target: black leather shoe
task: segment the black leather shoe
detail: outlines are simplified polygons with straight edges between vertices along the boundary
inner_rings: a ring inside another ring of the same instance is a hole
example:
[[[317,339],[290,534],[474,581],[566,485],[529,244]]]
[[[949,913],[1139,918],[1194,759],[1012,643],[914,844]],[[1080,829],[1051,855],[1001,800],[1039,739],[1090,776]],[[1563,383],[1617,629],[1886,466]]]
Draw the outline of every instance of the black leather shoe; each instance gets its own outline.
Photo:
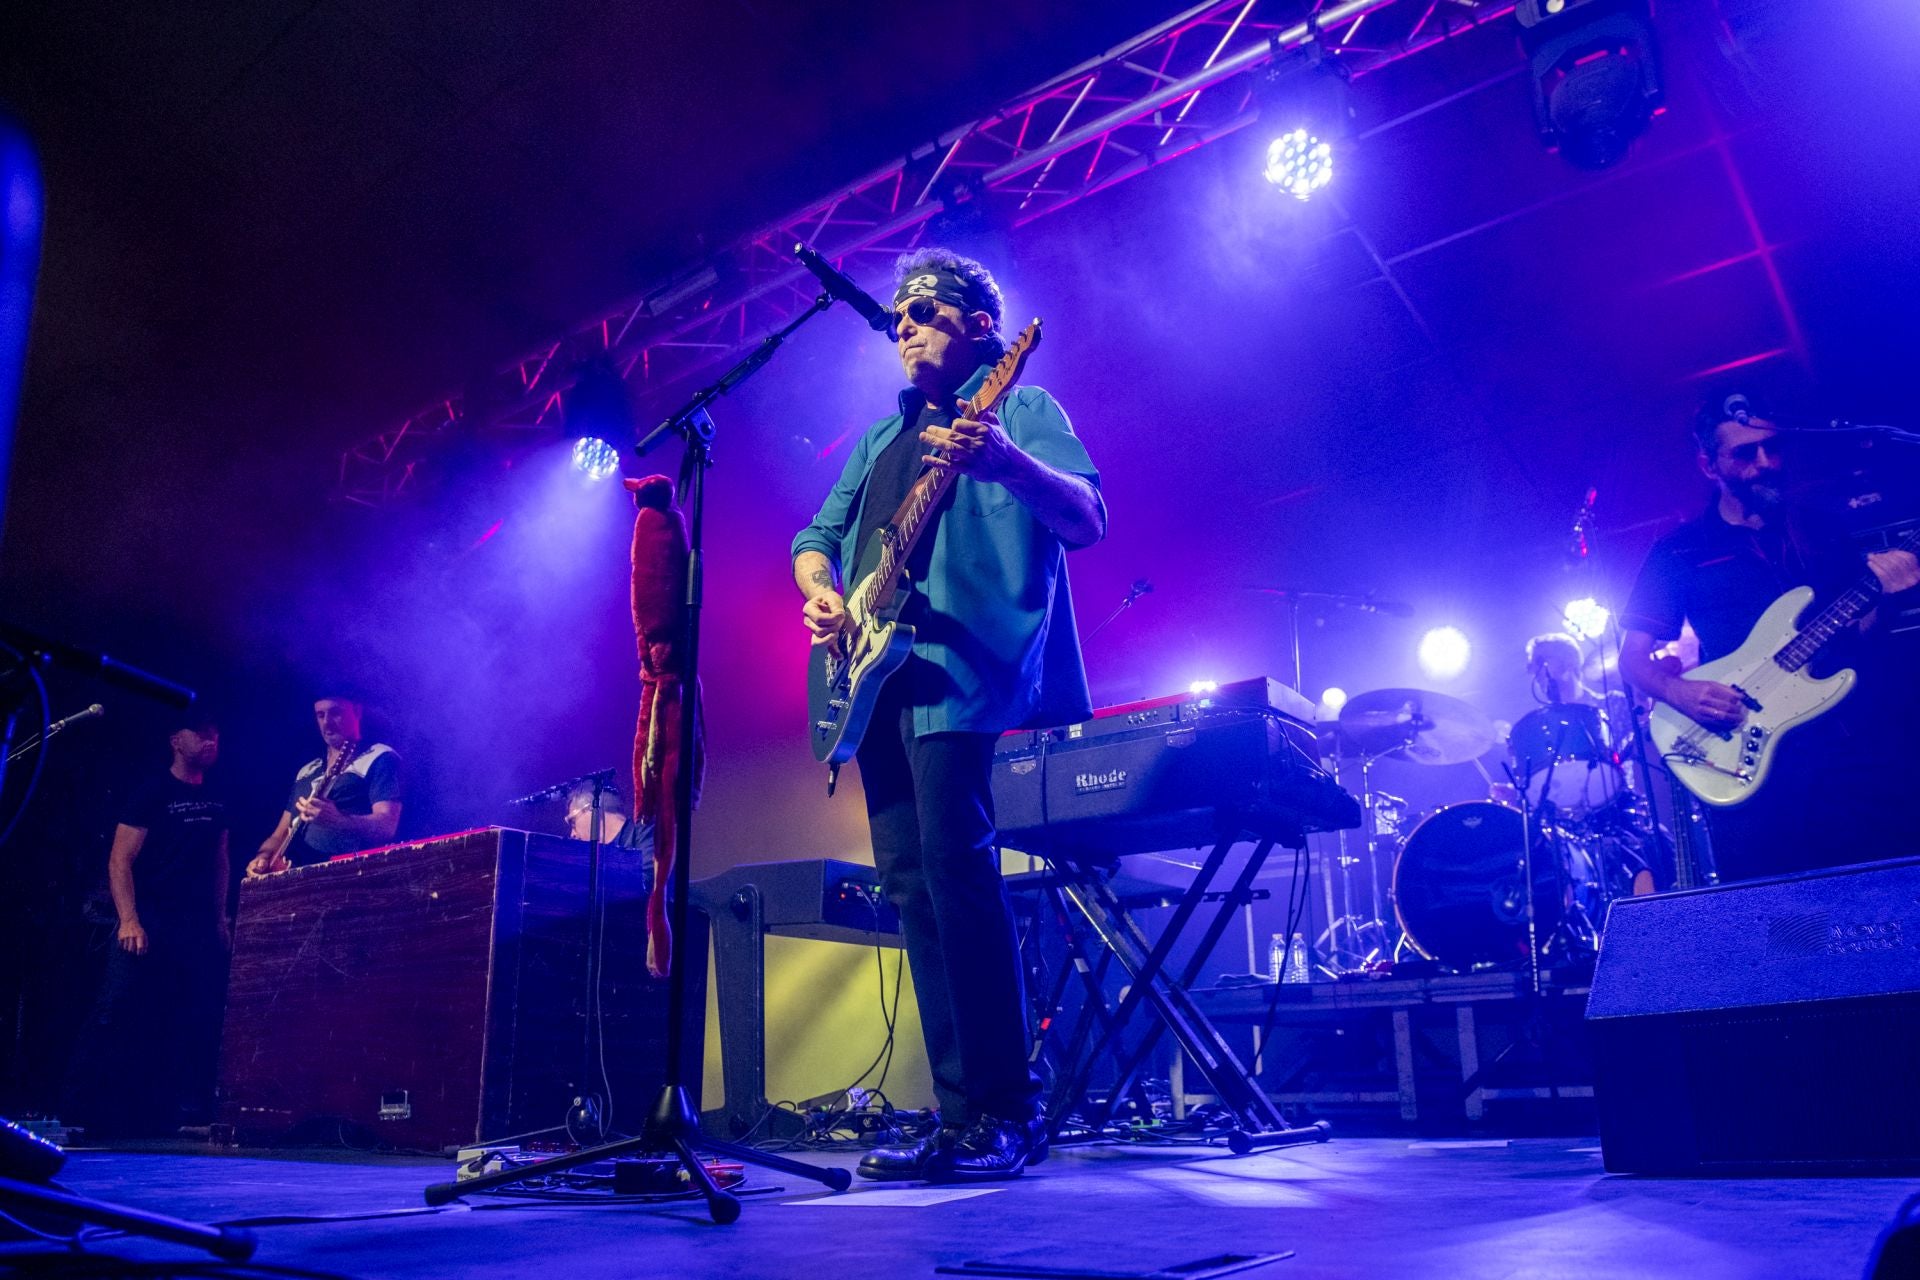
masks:
[[[862,1178],[881,1181],[912,1181],[926,1179],[928,1167],[943,1147],[949,1147],[960,1137],[960,1127],[943,1125],[927,1137],[910,1145],[875,1148],[863,1156],[856,1169]]]
[[[1050,1152],[1050,1143],[1045,1115],[1036,1115],[1028,1124],[1029,1145],[1030,1149],[1026,1162],[1028,1166],[1038,1165],[1046,1160]]]
[[[1046,1152],[1044,1133],[1036,1140],[1034,1121],[1012,1122],[984,1115],[968,1129],[949,1150],[937,1151],[922,1174],[928,1181],[960,1183],[1002,1180],[1020,1176],[1028,1164],[1044,1160]]]

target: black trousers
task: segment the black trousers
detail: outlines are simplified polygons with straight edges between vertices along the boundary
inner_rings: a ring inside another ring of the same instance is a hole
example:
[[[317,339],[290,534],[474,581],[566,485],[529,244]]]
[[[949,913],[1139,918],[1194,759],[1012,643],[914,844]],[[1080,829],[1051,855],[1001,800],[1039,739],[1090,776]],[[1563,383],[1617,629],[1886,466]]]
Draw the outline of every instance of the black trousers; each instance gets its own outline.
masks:
[[[213,920],[192,923],[154,921],[149,927],[149,952],[133,956],[113,942],[95,1006],[74,1047],[62,1099],[63,1119],[102,1134],[138,1136],[171,1134],[181,1124],[211,1122],[226,979],[226,956]]]
[[[965,1125],[985,1113],[1012,1122],[1035,1116],[1041,1084],[1029,1067],[1030,1032],[1017,934],[997,855],[990,788],[993,734],[945,733],[914,737],[909,709],[897,691],[908,684],[904,670],[890,682],[857,755],[868,809],[876,864],[887,899],[897,908],[942,1120]]]

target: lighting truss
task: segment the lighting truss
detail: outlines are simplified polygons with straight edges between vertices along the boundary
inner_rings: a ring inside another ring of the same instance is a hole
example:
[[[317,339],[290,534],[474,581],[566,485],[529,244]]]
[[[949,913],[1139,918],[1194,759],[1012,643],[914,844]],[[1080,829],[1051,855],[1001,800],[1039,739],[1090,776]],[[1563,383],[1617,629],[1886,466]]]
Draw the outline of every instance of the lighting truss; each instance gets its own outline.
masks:
[[[407,494],[435,449],[459,433],[557,430],[561,397],[583,360],[607,353],[622,376],[649,400],[717,371],[812,302],[818,286],[791,256],[794,243],[804,240],[855,278],[882,279],[896,256],[916,246],[952,191],[964,187],[998,226],[1023,226],[1255,122],[1256,74],[1275,54],[1318,39],[1358,77],[1511,13],[1514,5],[1493,0],[1347,0],[1317,5],[1311,18],[1298,20],[1299,0],[1218,0],[1200,5],[940,136],[937,141],[758,230],[634,299],[342,453],[335,498],[354,504],[382,507]]]

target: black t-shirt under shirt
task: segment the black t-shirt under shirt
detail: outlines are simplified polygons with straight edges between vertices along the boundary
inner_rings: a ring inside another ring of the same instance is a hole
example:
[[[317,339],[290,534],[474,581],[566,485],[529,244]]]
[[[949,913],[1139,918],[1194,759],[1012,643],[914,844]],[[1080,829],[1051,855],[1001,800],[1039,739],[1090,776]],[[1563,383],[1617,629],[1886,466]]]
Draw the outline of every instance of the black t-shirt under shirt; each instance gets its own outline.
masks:
[[[929,449],[919,438],[921,432],[933,426],[946,426],[954,420],[953,412],[923,405],[914,422],[905,428],[882,450],[868,471],[858,546],[858,562],[849,589],[874,569],[878,560],[873,534],[890,522],[924,468],[921,459]],[[931,531],[923,538],[910,571],[922,567],[931,553]]]
[[[402,792],[398,757],[390,747],[378,743],[365,746],[332,786],[328,796],[343,814],[358,816],[370,815],[376,802],[400,800]],[[286,855],[294,866],[308,865],[369,847],[362,837],[348,832],[308,826],[304,827]],[[296,800],[311,795],[326,765],[326,756],[307,763],[297,774],[284,808],[294,814]]]
[[[210,783],[192,784],[180,780],[169,770],[135,791],[119,820],[123,825],[147,832],[133,863],[136,908],[144,926],[215,922],[223,911],[227,886],[221,881],[218,857],[220,840],[230,827],[225,796]]]

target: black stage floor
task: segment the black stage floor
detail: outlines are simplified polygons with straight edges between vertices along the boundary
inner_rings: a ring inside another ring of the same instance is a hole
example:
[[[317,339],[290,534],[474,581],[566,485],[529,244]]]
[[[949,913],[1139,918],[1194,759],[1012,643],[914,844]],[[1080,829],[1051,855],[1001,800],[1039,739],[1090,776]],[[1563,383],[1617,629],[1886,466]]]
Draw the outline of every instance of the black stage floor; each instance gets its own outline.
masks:
[[[862,1185],[836,1198],[809,1185],[758,1174],[738,1225],[713,1227],[697,1203],[641,1206],[528,1204],[486,1195],[439,1212],[260,1227],[259,1262],[367,1278],[724,1276],[732,1280],[876,1280],[933,1275],[937,1266],[1011,1257],[1114,1274],[1149,1273],[1225,1253],[1294,1255],[1242,1273],[1250,1277],[1687,1277],[1857,1277],[1878,1231],[1920,1182],[1903,1180],[1651,1180],[1605,1176],[1595,1141],[1558,1139],[1429,1144],[1398,1139],[1335,1139],[1332,1143],[1236,1158],[1206,1148],[1108,1146],[1065,1150],[1023,1179],[938,1203],[914,1203],[925,1189]],[[60,1181],[73,1190],[201,1220],[228,1220],[283,1215],[374,1215],[421,1208],[421,1187],[449,1176],[448,1162],[380,1156],[75,1152]],[[179,1256],[169,1247],[121,1239],[94,1246],[141,1259]]]

